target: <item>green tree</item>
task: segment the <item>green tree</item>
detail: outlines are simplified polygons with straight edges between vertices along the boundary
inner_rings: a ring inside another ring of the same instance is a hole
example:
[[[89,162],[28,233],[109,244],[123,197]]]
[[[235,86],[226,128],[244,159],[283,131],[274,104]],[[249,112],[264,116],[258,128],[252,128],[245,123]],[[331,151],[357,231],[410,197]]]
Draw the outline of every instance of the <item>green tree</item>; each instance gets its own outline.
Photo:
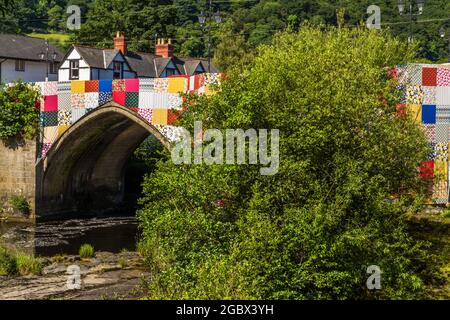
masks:
[[[6,11],[12,8],[13,4],[14,4],[14,0],[0,0],[0,13],[3,15],[5,15]]]
[[[404,214],[416,209],[416,204],[422,200],[424,182],[418,176],[417,168],[429,151],[423,134],[410,118],[399,118],[395,111],[399,98],[395,80],[388,78],[386,68],[413,59],[413,48],[385,33],[353,28],[330,29],[303,27],[296,33],[283,33],[276,36],[271,45],[263,46],[258,57],[244,72],[232,73],[212,97],[191,97],[188,101],[189,108],[177,124],[192,130],[194,120],[203,120],[203,128],[263,128],[280,130],[280,171],[274,176],[261,176],[258,165],[175,165],[169,160],[160,162],[158,170],[146,178],[139,216],[143,233],[139,248],[144,254],[152,275],[148,292],[149,298],[232,299],[331,299],[416,298],[423,285],[418,269],[425,259],[423,244],[415,241],[408,233]],[[378,265],[382,271],[382,290],[375,292],[366,289],[367,269],[371,265]]]
[[[63,9],[58,5],[53,6],[48,12],[48,17],[49,19],[48,24],[49,28],[53,29],[54,30],[58,30],[61,24],[63,15]]]
[[[38,100],[39,102],[39,92],[33,87],[20,81],[18,81],[11,84],[5,84],[0,87],[0,139],[4,140],[10,138],[18,136],[24,136],[27,138],[33,138],[39,133],[39,109],[35,107]]]
[[[242,71],[250,64],[254,57],[254,51],[247,41],[244,35],[234,33],[230,21],[227,21],[221,30],[218,39],[219,41],[214,53],[214,62],[221,72],[228,72],[232,68],[237,68]]]

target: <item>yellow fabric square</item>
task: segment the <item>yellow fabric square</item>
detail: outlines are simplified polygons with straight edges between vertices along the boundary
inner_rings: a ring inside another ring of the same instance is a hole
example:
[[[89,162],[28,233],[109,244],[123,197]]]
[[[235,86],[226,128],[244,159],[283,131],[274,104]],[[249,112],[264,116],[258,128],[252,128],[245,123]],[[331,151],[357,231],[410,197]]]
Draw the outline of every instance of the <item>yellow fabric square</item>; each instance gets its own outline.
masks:
[[[152,124],[159,125],[167,125],[168,121],[168,110],[166,109],[153,109],[152,112]]]
[[[43,143],[52,143],[57,139],[58,131],[58,127],[56,126],[52,126],[50,127],[44,127],[43,138]]]
[[[186,84],[187,82],[185,78],[181,77],[177,78],[168,78],[168,92],[171,93],[185,92],[186,90]]]
[[[85,81],[77,80],[71,82],[71,93],[84,93],[85,91]]]
[[[446,181],[447,181],[448,177],[448,162],[445,160],[435,160],[435,165],[434,170],[435,180]]]
[[[63,126],[58,126],[58,138],[71,126],[65,125],[61,125]]]
[[[407,110],[408,114],[412,117],[415,122],[420,124],[422,120],[422,106],[417,104],[407,104]]]

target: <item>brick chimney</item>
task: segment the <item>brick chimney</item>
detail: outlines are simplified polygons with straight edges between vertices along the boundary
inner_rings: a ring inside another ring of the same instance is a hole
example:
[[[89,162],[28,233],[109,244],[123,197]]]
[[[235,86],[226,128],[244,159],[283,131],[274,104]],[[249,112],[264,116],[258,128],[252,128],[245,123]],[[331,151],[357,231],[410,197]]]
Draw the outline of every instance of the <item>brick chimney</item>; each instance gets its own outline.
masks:
[[[126,55],[127,51],[127,48],[125,36],[123,32],[117,31],[116,35],[114,39],[114,49],[119,51],[123,54]]]
[[[155,53],[158,57],[159,56],[166,58],[173,57],[173,54],[174,48],[171,42],[171,38],[170,40],[169,38],[167,43],[165,43],[165,39],[157,39],[157,41]]]

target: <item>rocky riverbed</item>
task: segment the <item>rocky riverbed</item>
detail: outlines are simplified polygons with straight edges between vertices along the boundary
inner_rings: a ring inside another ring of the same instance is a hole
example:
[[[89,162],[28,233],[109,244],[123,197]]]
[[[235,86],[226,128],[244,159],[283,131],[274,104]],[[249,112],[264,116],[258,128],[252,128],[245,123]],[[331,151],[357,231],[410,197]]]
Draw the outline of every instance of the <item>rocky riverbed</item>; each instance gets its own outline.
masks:
[[[92,259],[81,259],[77,256],[56,256],[49,258],[43,258],[44,268],[41,276],[4,277],[0,277],[0,299],[5,300],[40,299],[62,299],[85,300],[110,299],[138,299],[144,296],[143,289],[143,283],[149,275],[144,271],[142,258],[135,252],[123,252],[119,253],[97,252]],[[72,276],[68,272],[68,266],[78,266],[80,271],[81,289],[72,289],[67,280]]]

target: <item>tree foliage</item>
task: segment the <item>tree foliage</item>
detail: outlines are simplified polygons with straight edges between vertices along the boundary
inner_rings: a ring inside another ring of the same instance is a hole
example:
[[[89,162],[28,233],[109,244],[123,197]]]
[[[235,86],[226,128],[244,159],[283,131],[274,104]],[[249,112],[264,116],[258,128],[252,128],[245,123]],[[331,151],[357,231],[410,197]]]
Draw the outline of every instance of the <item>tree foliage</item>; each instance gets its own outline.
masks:
[[[24,136],[31,139],[35,137],[39,131],[39,109],[35,107],[38,100],[39,102],[39,92],[31,86],[20,81],[18,81],[11,84],[2,85],[0,88],[0,138],[2,140],[18,136]]]
[[[148,52],[154,52],[155,36],[174,39],[176,54],[205,57],[207,53],[207,30],[199,25],[198,16],[201,11],[207,12],[209,0],[151,0],[147,1],[129,0],[14,0],[14,11],[6,10],[6,16],[1,19],[0,32],[27,33],[33,30],[66,32],[72,34],[72,40],[80,44],[111,47],[115,31],[125,31],[130,42],[130,49]],[[409,14],[399,16],[396,1],[384,0],[363,0],[359,1],[341,0],[283,0],[237,1],[225,1],[213,2],[213,11],[220,10],[224,19],[222,25],[231,25],[231,30],[227,27],[225,32],[215,22],[211,24],[212,34],[212,52],[223,58],[236,53],[236,45],[231,45],[231,37],[235,36],[244,49],[254,50],[259,44],[268,44],[276,33],[288,29],[296,30],[302,23],[337,25],[336,11],[343,8],[345,24],[352,27],[365,23],[368,17],[367,8],[371,5],[381,6],[381,27],[406,40],[409,35]],[[424,13],[420,16],[414,15],[412,29],[414,37],[420,44],[420,57],[434,61],[446,61],[448,55],[447,42],[438,35],[440,27],[450,27],[448,13],[450,9],[450,2],[446,0],[426,1]],[[66,8],[74,3],[82,8],[82,29],[73,31],[66,30],[65,26],[67,17]],[[415,5],[413,13],[418,13]]]
[[[144,184],[143,208],[139,213],[143,235],[140,245],[152,274],[148,292],[150,298],[235,299],[323,299],[411,298],[419,294],[423,284],[418,270],[424,259],[423,244],[415,241],[407,232],[404,213],[414,210],[422,198],[424,184],[418,176],[418,167],[429,151],[424,135],[411,119],[396,116],[396,105],[399,99],[395,80],[388,77],[386,68],[413,59],[413,49],[388,34],[358,29],[325,29],[304,26],[296,33],[285,32],[276,36],[272,44],[262,47],[258,56],[247,70],[229,75],[215,95],[208,97],[192,97],[179,124],[192,130],[193,120],[202,120],[204,128],[263,128],[280,130],[280,167],[277,175],[261,176],[257,165],[175,165],[169,160],[159,163],[158,171],[146,177]],[[375,292],[366,289],[367,269],[371,265],[378,265],[382,271],[382,290]]]

